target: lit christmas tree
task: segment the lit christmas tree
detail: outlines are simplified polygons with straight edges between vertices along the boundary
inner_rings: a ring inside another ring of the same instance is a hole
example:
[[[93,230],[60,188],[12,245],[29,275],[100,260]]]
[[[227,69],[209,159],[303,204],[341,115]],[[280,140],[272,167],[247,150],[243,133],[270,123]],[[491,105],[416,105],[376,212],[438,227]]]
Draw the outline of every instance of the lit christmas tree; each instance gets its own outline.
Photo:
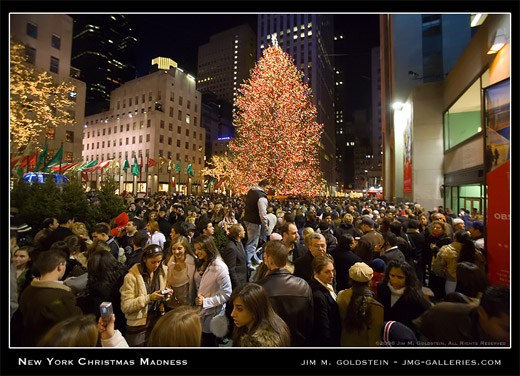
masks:
[[[316,122],[317,111],[311,100],[311,90],[304,80],[303,73],[297,69],[291,56],[283,52],[273,37],[273,45],[264,50],[263,55],[251,73],[251,77],[241,86],[235,103],[236,107],[234,119],[235,135],[229,146],[230,156],[235,168],[231,177],[231,184],[237,193],[245,193],[253,185],[264,179],[269,180],[277,195],[294,195],[317,196],[323,190],[325,182],[319,167],[318,152],[320,138],[323,131],[323,125]]]

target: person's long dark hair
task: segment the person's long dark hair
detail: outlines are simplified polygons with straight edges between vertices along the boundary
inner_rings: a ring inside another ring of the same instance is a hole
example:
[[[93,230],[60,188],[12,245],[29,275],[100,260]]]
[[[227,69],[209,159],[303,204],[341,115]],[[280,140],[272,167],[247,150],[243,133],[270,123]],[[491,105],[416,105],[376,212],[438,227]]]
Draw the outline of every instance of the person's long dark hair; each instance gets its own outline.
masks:
[[[193,240],[193,244],[198,244],[207,254],[207,262],[201,259],[197,259],[197,268],[201,268],[204,264],[206,267],[212,263],[220,254],[216,245],[212,237],[204,234],[199,236]]]
[[[359,332],[366,328],[370,328],[372,321],[370,309],[370,298],[373,295],[369,289],[368,282],[360,282],[351,280],[352,286],[352,296],[349,304],[346,310],[346,314],[343,325],[348,330],[355,330]]]
[[[457,230],[454,235],[454,241],[462,243],[462,246],[459,257],[458,262],[469,262],[475,264],[476,262],[476,249],[474,244],[469,233],[465,230]]]
[[[408,262],[397,259],[393,259],[387,264],[385,272],[385,276],[382,282],[383,285],[387,285],[389,281],[389,275],[392,268],[397,268],[401,269],[406,278],[405,279],[405,290],[402,296],[402,298],[414,300],[419,300],[422,295],[422,285],[417,277],[414,269]]]
[[[290,333],[288,328],[284,321],[277,315],[273,309],[268,296],[263,287],[255,283],[250,282],[241,285],[235,288],[229,301],[233,303],[236,298],[240,297],[246,309],[250,312],[253,317],[253,324],[250,330],[245,326],[239,328],[235,326],[233,333],[233,346],[240,346],[241,338],[246,334],[252,334],[260,328],[276,333],[276,337],[280,339],[279,347],[286,347],[290,346]]]
[[[153,286],[153,283],[158,277],[162,270],[161,266],[163,265],[164,259],[164,250],[158,245],[152,244],[145,247],[141,255],[140,262],[138,265],[138,269],[142,276],[144,281],[151,286]],[[150,278],[150,274],[145,264],[147,259],[152,258],[157,256],[160,255],[163,257],[159,265],[158,269],[158,273],[154,273],[153,277],[153,281]]]
[[[99,250],[92,253],[89,257],[87,267],[88,273],[87,288],[94,285],[94,284],[106,286],[110,286],[120,278],[122,274],[126,274],[127,271],[125,266],[116,260],[114,256],[109,251]]]

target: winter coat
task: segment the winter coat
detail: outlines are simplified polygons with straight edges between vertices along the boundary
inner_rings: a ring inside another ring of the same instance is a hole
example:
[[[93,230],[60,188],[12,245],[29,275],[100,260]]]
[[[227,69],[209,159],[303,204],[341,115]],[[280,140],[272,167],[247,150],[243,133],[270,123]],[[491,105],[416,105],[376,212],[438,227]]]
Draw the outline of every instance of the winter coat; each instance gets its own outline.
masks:
[[[444,246],[442,246],[437,255],[437,256],[432,264],[432,271],[438,276],[446,279],[450,281],[456,281],[456,271],[458,260],[460,256],[460,252],[462,247],[462,243],[458,242],[454,242]]]
[[[228,267],[229,273],[233,289],[238,286],[242,284],[247,282],[248,278],[248,274],[247,259],[246,253],[242,243],[234,239],[230,239],[225,248],[222,252],[222,257]]]
[[[212,318],[217,315],[224,313],[226,303],[229,299],[231,295],[232,289],[231,281],[229,275],[228,267],[224,262],[221,257],[217,257],[213,262],[209,264],[203,274],[198,287],[196,295],[200,295],[204,296],[203,303],[199,310],[199,316],[201,319],[202,327],[202,331],[206,333],[210,333],[210,323]]]
[[[271,270],[267,276],[256,282],[265,289],[275,312],[283,319],[289,328],[291,336],[291,346],[305,346],[309,344],[311,338],[313,325],[313,298],[311,289],[306,281],[293,275],[287,269],[281,268],[279,269]]]
[[[352,289],[340,291],[337,297],[337,303],[339,308],[342,325],[341,340],[341,347],[379,347],[381,340],[381,330],[384,320],[384,309],[383,305],[371,297],[369,299],[369,305],[371,320],[370,327],[366,327],[361,331],[347,331],[344,325],[347,309],[352,297]]]
[[[375,246],[383,243],[383,236],[379,233],[374,230],[370,230],[363,235],[360,239],[356,248],[354,252],[368,265],[370,265],[373,259],[376,255],[375,250]]]
[[[35,278],[22,294],[19,303],[19,309],[23,317],[24,327],[22,341],[22,346],[36,346],[41,337],[57,323],[72,316],[81,315],[82,311],[76,304],[76,298],[69,287],[57,281],[45,281]]]
[[[346,289],[350,287],[349,280],[349,275],[348,273],[351,266],[358,262],[362,262],[361,258],[354,253],[350,250],[345,250],[341,248],[337,248],[330,252],[330,253],[333,258],[335,263],[336,277],[336,290],[339,291]]]
[[[240,347],[280,347],[280,339],[277,333],[271,331],[266,328],[259,328],[251,334],[247,333],[240,338]]]
[[[432,271],[438,276],[450,281],[457,281],[456,271],[462,247],[462,243],[458,242],[454,242],[452,243],[441,247],[432,265]],[[475,251],[475,264],[480,268],[483,273],[485,273],[485,260],[483,254],[477,248]]]
[[[341,324],[338,305],[326,287],[324,286],[313,277],[309,282],[313,294],[314,314],[314,324],[311,345],[321,347],[335,347],[340,346]]]
[[[147,320],[148,304],[151,301],[142,275],[139,270],[139,264],[135,264],[129,271],[124,278],[124,282],[120,289],[121,297],[121,309],[127,320],[127,326],[138,326],[145,325]],[[159,274],[159,284],[161,290],[166,288],[167,267],[161,264],[161,266],[154,272]]]
[[[392,307],[391,302],[391,291],[387,284],[382,282],[377,285],[377,299],[384,307],[384,321],[397,321],[407,326],[407,327],[412,328],[412,320],[418,317],[427,309],[431,307],[431,305],[422,295],[418,300],[413,299],[406,295],[402,295],[394,304]]]
[[[352,235],[352,237],[362,237],[362,233],[352,224],[343,222],[336,228],[335,235],[338,240],[340,236],[348,234]]]

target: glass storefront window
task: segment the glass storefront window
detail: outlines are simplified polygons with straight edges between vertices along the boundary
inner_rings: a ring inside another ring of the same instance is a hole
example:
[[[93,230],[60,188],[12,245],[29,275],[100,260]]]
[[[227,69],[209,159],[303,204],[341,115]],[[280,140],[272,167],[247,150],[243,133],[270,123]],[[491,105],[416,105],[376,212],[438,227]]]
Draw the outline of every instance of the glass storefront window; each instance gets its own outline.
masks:
[[[452,148],[476,134],[482,130],[481,117],[481,97],[480,93],[481,85],[481,81],[479,77],[471,86],[448,110],[444,115],[444,151],[448,150]]]

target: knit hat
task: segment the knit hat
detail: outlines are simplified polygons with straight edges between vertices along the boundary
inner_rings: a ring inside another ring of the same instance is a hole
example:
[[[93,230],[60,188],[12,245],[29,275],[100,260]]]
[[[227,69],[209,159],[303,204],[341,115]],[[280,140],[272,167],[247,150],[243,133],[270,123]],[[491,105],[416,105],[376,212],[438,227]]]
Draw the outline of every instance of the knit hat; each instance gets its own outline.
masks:
[[[374,272],[383,273],[385,272],[386,265],[384,260],[380,258],[374,258],[371,264],[371,268],[372,267]]]
[[[359,282],[368,282],[372,279],[373,275],[373,269],[363,262],[356,262],[349,270],[349,275],[352,280]]]
[[[383,324],[381,331],[382,340],[385,346],[390,347],[417,346],[417,338],[413,331],[405,325],[401,323],[394,321],[388,321]]]

